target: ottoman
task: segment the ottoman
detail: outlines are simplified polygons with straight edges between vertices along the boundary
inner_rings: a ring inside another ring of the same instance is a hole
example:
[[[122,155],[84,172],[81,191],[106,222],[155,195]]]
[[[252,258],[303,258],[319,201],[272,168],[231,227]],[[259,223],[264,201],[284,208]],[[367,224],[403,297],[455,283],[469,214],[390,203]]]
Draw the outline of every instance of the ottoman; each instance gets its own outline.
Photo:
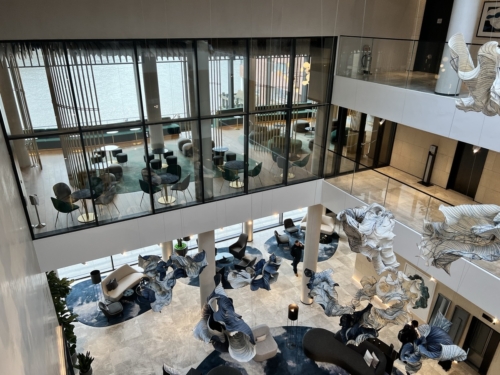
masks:
[[[167,156],[166,159],[167,165],[177,165],[177,157],[175,156],[169,155],[171,156]]]
[[[228,152],[225,153],[226,161],[232,161],[236,160],[236,154],[233,152],[228,151]]]
[[[119,154],[115,155],[117,160],[119,164],[127,163],[128,159],[128,155],[125,153],[117,153]]]
[[[157,170],[161,169],[162,165],[162,163],[160,159],[154,159],[150,161],[150,165],[152,169]]]

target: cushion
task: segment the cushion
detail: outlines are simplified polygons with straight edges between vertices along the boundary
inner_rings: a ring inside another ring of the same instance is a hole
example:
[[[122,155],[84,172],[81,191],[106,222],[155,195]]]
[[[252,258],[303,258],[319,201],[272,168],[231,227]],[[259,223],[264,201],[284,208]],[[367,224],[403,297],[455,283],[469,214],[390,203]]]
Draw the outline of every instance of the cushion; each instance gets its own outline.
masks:
[[[107,290],[110,291],[111,291],[117,288],[118,284],[116,278],[111,279],[106,285]]]
[[[363,358],[368,366],[370,367],[371,366],[373,361],[373,357],[367,349],[363,357]]]
[[[265,340],[267,336],[266,334],[263,335],[255,337],[255,341],[257,342],[261,342]]]
[[[379,360],[374,351],[373,353],[372,351],[371,355],[373,359],[372,360],[372,367],[376,368],[379,362]]]

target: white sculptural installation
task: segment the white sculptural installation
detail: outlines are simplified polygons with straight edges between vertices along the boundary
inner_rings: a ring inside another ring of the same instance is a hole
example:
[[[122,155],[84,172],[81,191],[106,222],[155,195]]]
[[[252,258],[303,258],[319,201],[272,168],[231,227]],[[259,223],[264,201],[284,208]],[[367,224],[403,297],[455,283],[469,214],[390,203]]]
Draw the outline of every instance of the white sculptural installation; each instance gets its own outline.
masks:
[[[360,253],[364,255],[371,260],[374,266],[375,270],[379,275],[385,271],[397,272],[399,266],[392,246],[394,235],[393,231],[395,223],[394,217],[391,211],[387,210],[381,205],[375,203],[371,205],[359,208],[346,209],[337,215],[337,219],[342,222],[344,231],[348,238],[349,246],[353,252]]]
[[[451,263],[462,257],[471,260],[495,261],[500,259],[500,205],[461,205],[453,207],[440,206],[440,210],[446,219],[442,222],[432,222],[424,221],[424,231],[420,245],[421,257],[436,268],[443,268],[449,275]]]
[[[451,59],[450,63],[460,78],[468,88],[470,96],[466,98],[461,98],[456,100],[456,106],[459,110],[481,112],[488,116],[500,115],[500,49],[496,41],[490,41],[481,46],[478,53],[477,66],[474,65],[468,49],[462,34],[459,33],[452,36],[448,43],[451,55]]]

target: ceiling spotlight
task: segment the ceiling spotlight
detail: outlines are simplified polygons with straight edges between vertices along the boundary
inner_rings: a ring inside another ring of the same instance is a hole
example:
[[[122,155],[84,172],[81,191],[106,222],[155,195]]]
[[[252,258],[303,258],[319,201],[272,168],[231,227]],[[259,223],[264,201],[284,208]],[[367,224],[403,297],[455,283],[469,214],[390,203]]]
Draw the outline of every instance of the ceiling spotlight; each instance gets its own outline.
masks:
[[[481,147],[479,146],[473,146],[473,153],[476,153],[480,151],[481,149]]]
[[[382,125],[385,123],[385,119],[380,119],[379,124]]]

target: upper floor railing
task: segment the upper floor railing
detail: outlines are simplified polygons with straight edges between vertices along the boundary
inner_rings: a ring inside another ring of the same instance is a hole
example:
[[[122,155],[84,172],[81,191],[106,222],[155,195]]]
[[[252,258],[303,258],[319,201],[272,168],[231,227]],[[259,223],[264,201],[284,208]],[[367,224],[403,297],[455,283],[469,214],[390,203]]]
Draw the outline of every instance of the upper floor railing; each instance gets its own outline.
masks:
[[[443,51],[446,43],[413,40],[343,36],[339,38],[336,68],[336,75],[361,80],[424,92],[434,93],[438,76],[445,67],[442,63]],[[453,92],[457,92],[459,96],[467,96],[467,91],[461,81],[456,81],[456,89],[448,89]],[[477,53],[481,45],[477,44],[468,44],[469,50],[474,63],[477,64]]]
[[[324,179],[328,182],[367,204],[377,203],[391,211],[399,222],[422,234],[424,221],[444,221],[444,214],[438,209],[442,206],[449,207],[455,204],[444,201],[402,181],[362,164],[329,150],[329,155],[331,159],[339,158],[340,172],[337,176]],[[486,271],[500,278],[500,268],[497,263],[478,260],[473,260],[472,262]],[[478,204],[472,200],[467,200],[467,204]]]

